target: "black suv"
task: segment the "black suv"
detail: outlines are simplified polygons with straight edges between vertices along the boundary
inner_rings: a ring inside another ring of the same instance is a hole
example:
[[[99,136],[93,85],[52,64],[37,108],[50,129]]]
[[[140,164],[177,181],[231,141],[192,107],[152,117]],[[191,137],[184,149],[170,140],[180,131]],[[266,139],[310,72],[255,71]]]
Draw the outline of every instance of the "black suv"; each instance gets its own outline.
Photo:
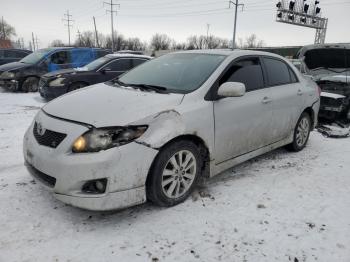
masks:
[[[0,49],[0,65],[6,64],[8,63],[15,62],[20,60],[31,53],[32,53],[32,51],[20,49]]]
[[[40,80],[39,85],[39,91],[42,97],[48,99],[52,99],[71,91],[87,86],[107,81],[117,77],[127,71],[151,59],[149,56],[129,54],[120,54],[116,53],[107,55],[96,60],[83,67],[57,71],[43,75]]]
[[[58,70],[84,66],[92,61],[109,53],[109,51],[97,48],[86,48],[64,47],[60,47],[58,48],[47,48],[38,50],[25,57],[18,62],[13,62],[0,66],[0,86],[1,86],[10,91],[18,91],[33,92],[37,91],[40,78],[44,74]]]

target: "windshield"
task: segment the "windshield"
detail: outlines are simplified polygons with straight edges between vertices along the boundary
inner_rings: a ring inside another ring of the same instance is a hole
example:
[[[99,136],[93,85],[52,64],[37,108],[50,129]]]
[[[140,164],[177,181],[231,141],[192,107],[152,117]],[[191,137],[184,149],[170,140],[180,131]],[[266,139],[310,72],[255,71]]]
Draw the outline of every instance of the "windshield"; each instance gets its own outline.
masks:
[[[305,62],[308,68],[311,70],[322,68],[331,69],[343,69],[349,67],[350,57],[350,49],[345,49],[328,48],[326,49],[316,49],[305,52]]]
[[[85,70],[90,71],[98,69],[100,66],[111,60],[111,59],[106,57],[102,57],[100,58],[95,60],[88,64],[83,67],[84,69]]]
[[[32,53],[25,57],[21,60],[19,61],[22,63],[31,64],[35,64],[37,63],[47,55],[51,50],[49,49],[41,49]]]
[[[122,83],[126,85],[146,85],[166,88],[169,92],[182,93],[188,93],[195,90],[201,86],[221,63],[227,56],[220,55],[187,53],[186,53],[176,53],[172,54],[168,54],[143,64],[130,71],[119,78],[119,83]]]

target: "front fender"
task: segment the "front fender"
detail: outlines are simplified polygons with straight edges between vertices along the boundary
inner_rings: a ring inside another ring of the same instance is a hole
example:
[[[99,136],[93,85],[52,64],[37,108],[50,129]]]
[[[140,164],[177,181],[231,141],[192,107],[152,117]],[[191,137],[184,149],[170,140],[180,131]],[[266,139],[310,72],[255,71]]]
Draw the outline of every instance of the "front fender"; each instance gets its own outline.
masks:
[[[143,121],[147,122],[149,126],[145,134],[140,137],[136,142],[157,149],[161,148],[166,143],[174,138],[184,134],[185,132],[185,124],[183,119],[180,113],[175,110],[167,110],[159,113],[153,116],[143,120]]]

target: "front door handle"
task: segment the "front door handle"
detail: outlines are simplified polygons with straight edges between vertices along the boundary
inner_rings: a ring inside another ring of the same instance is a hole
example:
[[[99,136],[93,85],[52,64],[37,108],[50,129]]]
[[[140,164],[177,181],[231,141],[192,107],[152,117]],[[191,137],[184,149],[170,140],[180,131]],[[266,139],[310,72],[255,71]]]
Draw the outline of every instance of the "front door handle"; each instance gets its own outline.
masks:
[[[298,96],[302,96],[303,94],[303,93],[299,88],[297,95],[298,93]]]
[[[272,102],[272,99],[268,97],[264,97],[262,101],[263,104],[267,104]]]

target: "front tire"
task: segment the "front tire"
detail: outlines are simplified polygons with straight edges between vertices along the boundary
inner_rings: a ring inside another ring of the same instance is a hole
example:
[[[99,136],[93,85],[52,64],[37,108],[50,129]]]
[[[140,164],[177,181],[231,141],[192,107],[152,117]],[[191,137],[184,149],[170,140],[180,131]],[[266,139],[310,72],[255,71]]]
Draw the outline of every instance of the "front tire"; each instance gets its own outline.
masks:
[[[27,92],[36,92],[38,91],[39,83],[39,79],[35,77],[29,77],[23,82],[22,87],[22,91]]]
[[[312,122],[309,114],[305,112],[303,112],[303,113],[300,117],[295,128],[293,138],[293,142],[286,147],[291,151],[298,152],[305,148],[306,145],[308,141],[311,130]]]
[[[176,205],[184,201],[189,196],[196,184],[201,173],[203,162],[200,152],[200,149],[193,143],[189,141],[179,141],[168,145],[160,151],[153,164],[148,178],[146,184],[147,199],[158,205],[168,207]]]

